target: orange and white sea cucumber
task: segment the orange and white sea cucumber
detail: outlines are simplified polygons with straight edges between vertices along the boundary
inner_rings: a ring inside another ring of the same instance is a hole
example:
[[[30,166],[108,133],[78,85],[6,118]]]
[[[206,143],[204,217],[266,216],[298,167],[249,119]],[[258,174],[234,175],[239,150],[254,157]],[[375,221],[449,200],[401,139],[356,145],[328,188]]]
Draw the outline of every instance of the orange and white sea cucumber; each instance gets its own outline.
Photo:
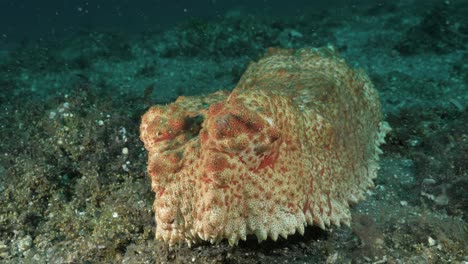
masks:
[[[331,47],[316,49],[287,50],[272,49],[256,63],[251,63],[232,93],[223,91],[200,97],[179,97],[173,104],[152,106],[143,116],[140,129],[141,138],[148,152],[148,173],[152,181],[152,189],[156,195],[154,205],[156,224],[156,237],[172,245],[185,240],[189,245],[202,240],[214,243],[227,239],[232,246],[252,233],[261,241],[269,237],[273,240],[299,232],[303,235],[306,225],[315,225],[325,229],[331,225],[351,224],[349,204],[363,199],[367,189],[373,187],[373,180],[377,175],[380,146],[390,128],[383,118],[377,91],[364,71],[351,69]]]

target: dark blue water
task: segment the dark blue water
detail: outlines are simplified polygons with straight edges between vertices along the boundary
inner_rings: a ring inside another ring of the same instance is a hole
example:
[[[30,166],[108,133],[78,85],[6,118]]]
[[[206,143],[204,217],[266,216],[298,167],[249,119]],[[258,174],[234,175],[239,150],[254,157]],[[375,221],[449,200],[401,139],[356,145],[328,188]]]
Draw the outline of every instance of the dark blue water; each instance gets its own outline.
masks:
[[[254,1],[244,0],[221,0],[185,1],[177,0],[173,1],[151,0],[132,1],[128,0],[110,1],[99,0],[95,1],[83,1],[77,0],[65,1],[53,0],[49,1],[3,0],[0,3],[0,34],[4,40],[11,39],[37,37],[55,37],[65,34],[69,34],[81,29],[92,30],[139,31],[153,30],[176,23],[192,17],[214,18],[223,14],[228,10],[235,8],[242,8],[250,12],[267,13],[274,15],[299,14],[311,9],[328,9],[338,6],[347,5],[351,7],[360,5],[370,1],[350,1],[342,0],[320,1],[295,0],[289,1],[258,0]]]

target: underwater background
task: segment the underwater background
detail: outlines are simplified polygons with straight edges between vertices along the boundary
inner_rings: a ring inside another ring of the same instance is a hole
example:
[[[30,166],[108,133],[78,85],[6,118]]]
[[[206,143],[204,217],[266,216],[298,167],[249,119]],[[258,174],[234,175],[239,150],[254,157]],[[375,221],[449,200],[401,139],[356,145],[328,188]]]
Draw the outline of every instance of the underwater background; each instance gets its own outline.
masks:
[[[0,9],[0,263],[468,263],[468,86],[468,0],[427,1],[412,0],[404,1],[251,1],[217,0],[195,1],[13,1],[1,0]],[[185,244],[172,248],[154,239],[155,224],[152,206],[154,198],[146,171],[147,154],[139,137],[140,116],[152,105],[172,103],[179,95],[202,95],[220,90],[232,90],[249,63],[258,60],[270,46],[295,49],[333,45],[350,66],[366,70],[379,92],[383,110],[392,130],[387,136],[375,189],[369,190],[366,199],[352,208],[352,226],[325,231],[310,226],[304,236],[297,235],[275,242],[269,240],[259,244],[254,237],[232,248],[225,241],[217,245],[203,244],[189,248]]]

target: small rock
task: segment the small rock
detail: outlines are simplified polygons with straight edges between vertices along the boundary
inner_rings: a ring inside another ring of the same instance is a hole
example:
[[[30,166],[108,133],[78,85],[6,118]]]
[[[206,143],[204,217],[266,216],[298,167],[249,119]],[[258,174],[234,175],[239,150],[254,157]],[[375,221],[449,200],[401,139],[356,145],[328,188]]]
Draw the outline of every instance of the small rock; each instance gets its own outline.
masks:
[[[54,119],[56,116],[56,112],[52,111],[49,113],[49,119]]]
[[[127,147],[124,147],[122,150],[122,154],[124,155],[128,155],[129,151]]]
[[[9,255],[8,251],[8,247],[2,242],[0,242],[0,259],[5,258],[7,258]]]
[[[292,29],[289,33],[289,35],[293,38],[302,38],[303,36],[303,34],[296,30]]]
[[[435,196],[434,202],[438,205],[440,206],[444,206],[448,205],[449,201],[449,200],[448,196],[444,193],[441,194],[436,197]]]
[[[432,185],[436,183],[436,182],[435,180],[430,178],[427,178],[423,180],[422,183],[424,185]]]
[[[31,236],[28,235],[22,238],[18,241],[17,246],[19,253],[23,253],[31,248],[32,244],[32,240]]]

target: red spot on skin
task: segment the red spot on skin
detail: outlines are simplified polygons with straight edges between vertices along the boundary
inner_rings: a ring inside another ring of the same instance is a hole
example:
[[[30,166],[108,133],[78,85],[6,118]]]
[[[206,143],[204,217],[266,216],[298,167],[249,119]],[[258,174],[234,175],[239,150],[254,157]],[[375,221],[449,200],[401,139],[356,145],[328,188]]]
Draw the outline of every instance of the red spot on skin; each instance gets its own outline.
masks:
[[[245,164],[245,162],[242,157],[243,156],[238,156],[239,163],[240,162],[242,163]]]
[[[275,184],[279,186],[283,184],[283,181],[281,180],[275,180]]]
[[[175,136],[174,134],[170,134],[170,133],[166,131],[167,132],[162,132],[160,135],[155,137],[154,139],[154,143],[156,143],[162,141],[173,139]]]
[[[307,199],[304,204],[303,207],[303,212],[305,215],[308,210],[309,212],[310,205],[310,201],[311,200]]]
[[[209,135],[207,131],[205,130],[201,130],[199,136],[201,143],[201,144],[205,144],[205,141],[206,143],[209,139]]]
[[[205,183],[210,183],[214,181],[210,178],[205,176],[203,176],[202,178],[201,176],[201,181],[203,181]]]
[[[265,140],[266,136],[264,134],[260,134],[257,140],[256,138],[253,142],[256,146],[257,145],[259,141],[260,142],[263,142]]]
[[[176,164],[181,161],[180,160],[180,159],[177,153],[172,153],[169,155],[168,156],[167,160],[171,163]]]
[[[258,171],[267,167],[275,168],[274,167],[274,165],[278,159],[279,155],[279,151],[275,150],[274,151],[264,158],[259,165],[254,171],[254,172],[258,172]],[[281,169],[285,169],[283,166]]]
[[[289,151],[290,151],[294,152],[298,150],[297,146],[296,146],[292,144],[290,145],[289,146]]]
[[[164,194],[165,190],[166,189],[162,188],[161,189],[157,191],[157,196],[160,197]]]
[[[214,156],[211,160],[207,162],[205,169],[206,172],[209,173],[214,172],[214,173],[223,171],[224,170],[230,167],[230,165],[226,158],[222,156]]]
[[[223,108],[224,110],[225,105],[224,102],[218,102],[220,103],[212,104],[209,108],[208,115],[211,116],[218,114]]]
[[[274,152],[264,158],[257,169],[255,170],[257,171],[262,169],[266,167],[272,167],[272,169],[274,164],[277,160],[279,155],[279,152]]]
[[[167,124],[170,129],[177,131],[183,130],[185,128],[186,124],[185,120],[182,118],[173,118],[175,119],[170,119]]]

